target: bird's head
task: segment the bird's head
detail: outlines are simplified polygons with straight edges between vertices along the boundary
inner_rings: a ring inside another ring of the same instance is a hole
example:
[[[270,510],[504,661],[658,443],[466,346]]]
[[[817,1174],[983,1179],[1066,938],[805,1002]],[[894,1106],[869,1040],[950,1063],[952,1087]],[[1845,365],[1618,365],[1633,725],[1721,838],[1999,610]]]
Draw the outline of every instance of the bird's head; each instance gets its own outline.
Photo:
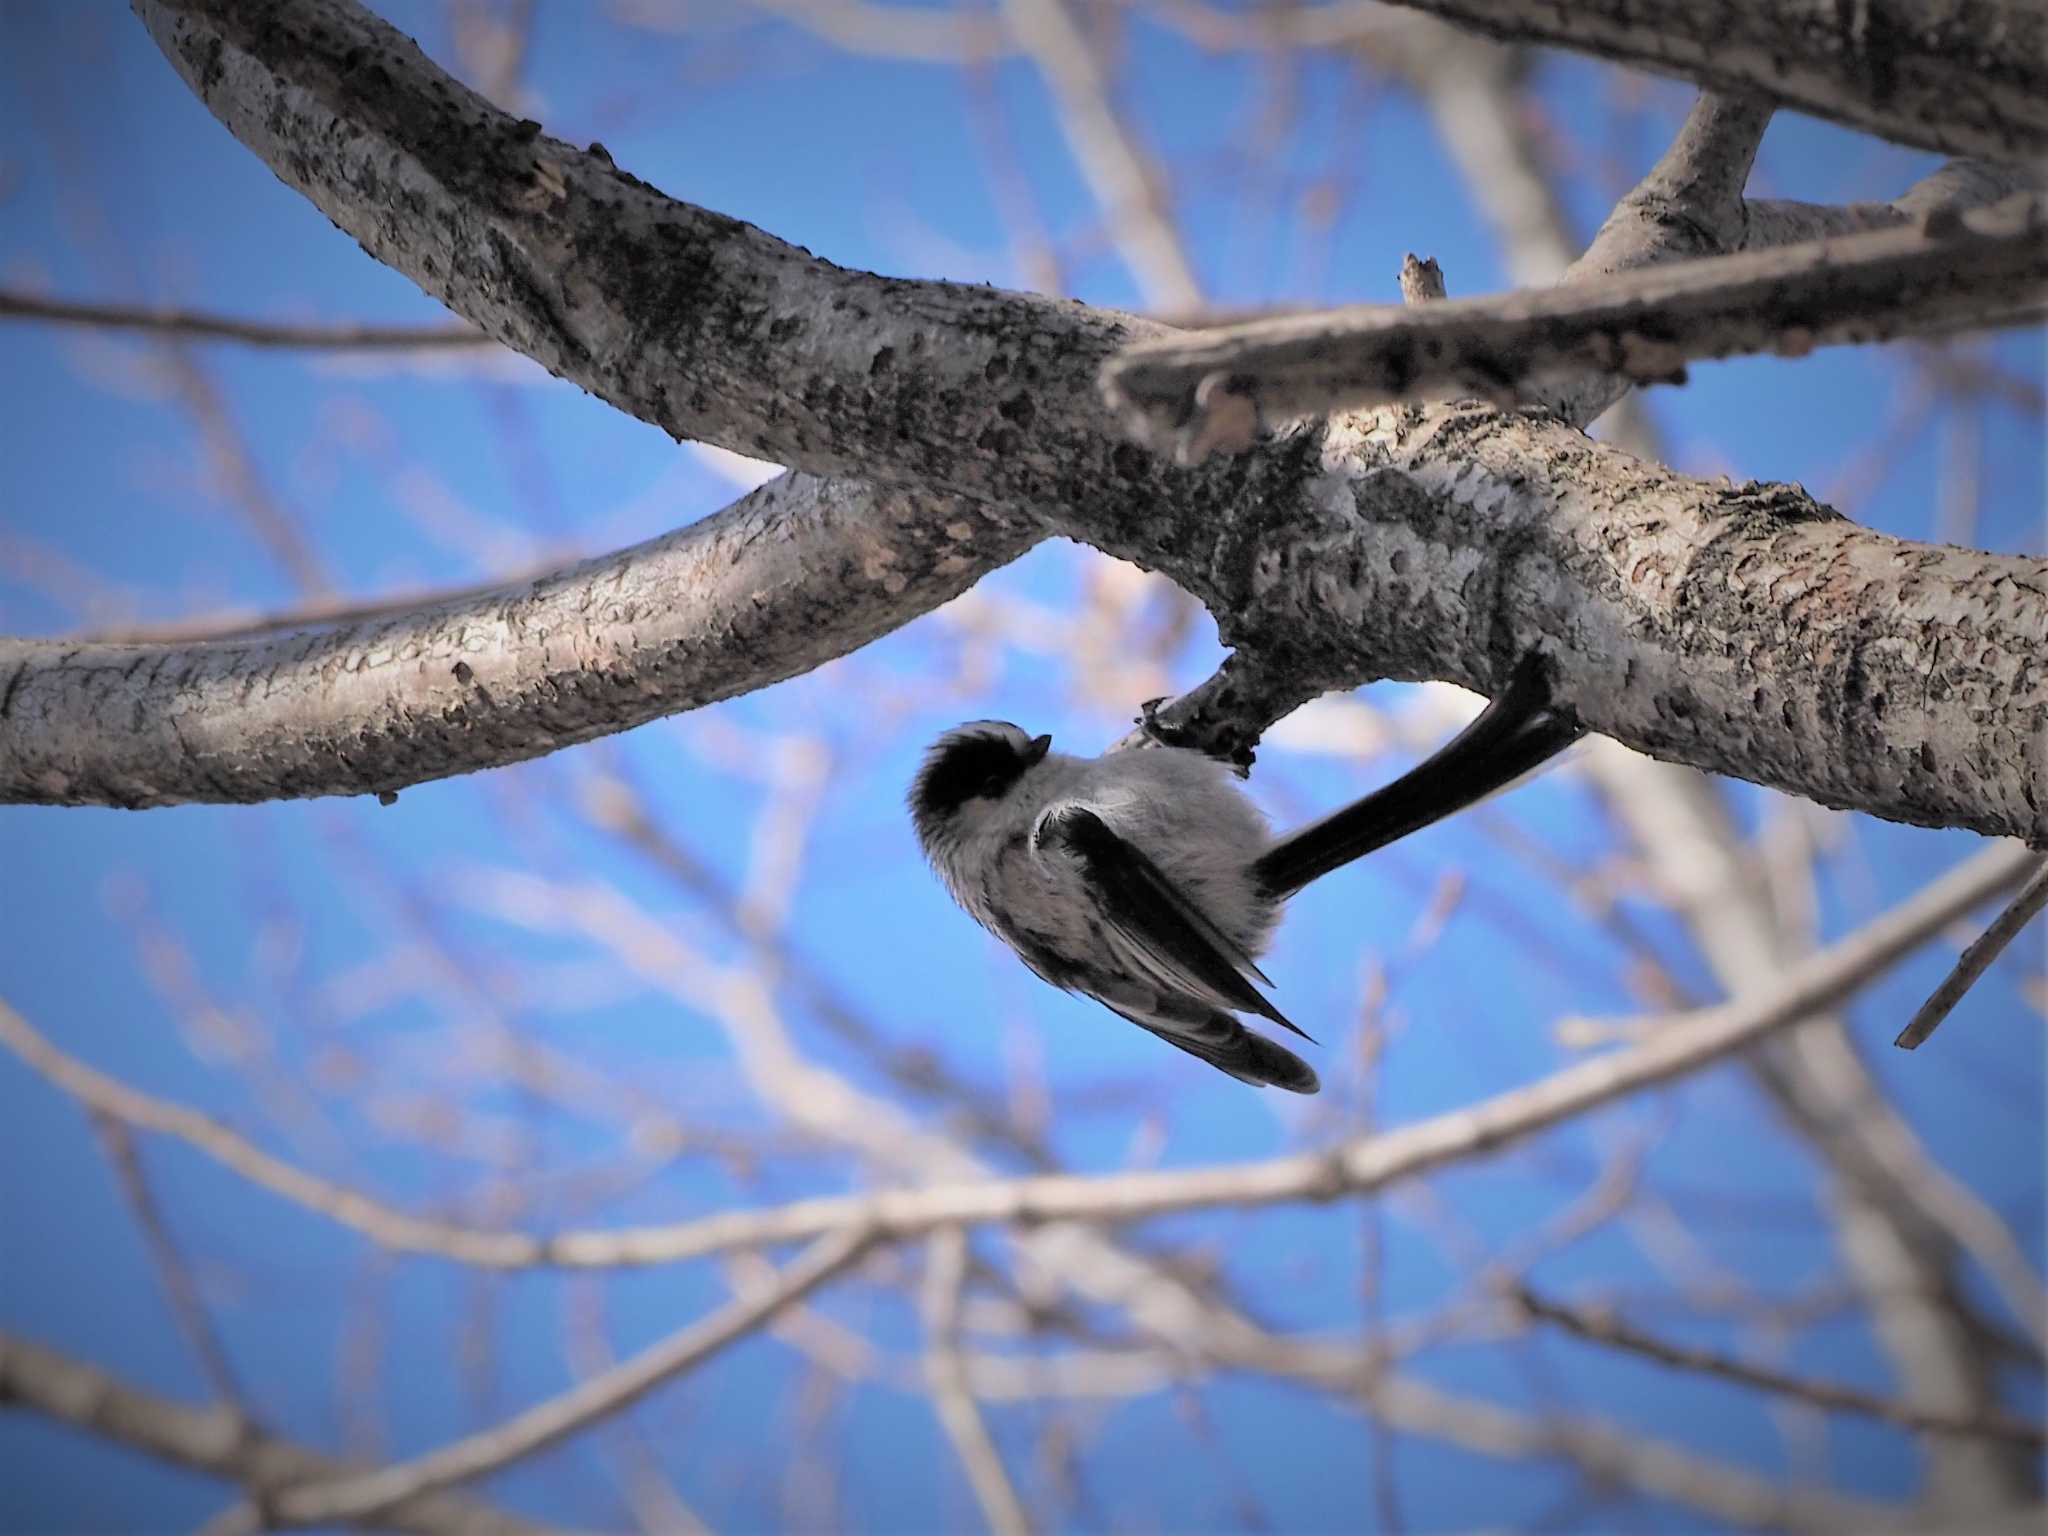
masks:
[[[1028,771],[1046,757],[1052,743],[1049,735],[1030,737],[1011,722],[975,720],[943,732],[930,747],[910,789],[907,801],[917,834],[929,852],[935,839],[955,836],[1004,799]]]

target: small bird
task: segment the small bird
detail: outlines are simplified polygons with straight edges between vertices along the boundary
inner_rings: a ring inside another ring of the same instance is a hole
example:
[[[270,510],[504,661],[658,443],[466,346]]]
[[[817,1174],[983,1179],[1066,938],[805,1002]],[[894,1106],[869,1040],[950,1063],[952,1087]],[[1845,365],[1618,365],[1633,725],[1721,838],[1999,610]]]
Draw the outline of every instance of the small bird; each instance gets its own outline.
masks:
[[[1046,982],[1093,998],[1124,1018],[1245,1082],[1311,1095],[1320,1088],[1316,1072],[1292,1051],[1246,1028],[1235,1015],[1249,1013],[1312,1041],[1256,989],[1273,984],[1258,967],[1286,898],[1319,877],[1487,796],[1570,745],[1582,731],[1569,711],[1552,704],[1544,668],[1533,657],[1517,668],[1509,688],[1440,752],[1371,795],[1277,842],[1226,766],[1192,750],[1163,746],[1114,751],[1094,759],[1052,752],[1049,735],[1032,736],[1007,721],[973,721],[945,731],[929,749],[907,797],[913,825],[926,856],[956,901]]]

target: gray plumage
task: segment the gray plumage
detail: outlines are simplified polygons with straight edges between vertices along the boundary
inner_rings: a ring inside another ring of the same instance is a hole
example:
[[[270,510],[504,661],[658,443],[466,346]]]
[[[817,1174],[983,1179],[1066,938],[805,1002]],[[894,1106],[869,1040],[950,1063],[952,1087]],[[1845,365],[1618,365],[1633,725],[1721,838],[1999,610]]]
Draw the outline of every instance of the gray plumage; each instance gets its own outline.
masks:
[[[1244,1081],[1313,1094],[1319,1086],[1315,1071],[1291,1052],[1246,1028],[1234,1015],[1249,1012],[1301,1034],[1253,985],[1265,979],[1255,966],[1277,922],[1279,903],[1251,875],[1272,842],[1265,820],[1222,765],[1195,752],[1161,747],[1083,758],[1049,751],[1049,738],[1030,738],[1007,722],[978,721],[949,730],[933,745],[910,793],[913,822],[926,855],[954,898],[1049,983],[1093,997],[1121,1016]]]
[[[1546,663],[1534,653],[1518,662],[1503,692],[1459,735],[1417,767],[1345,808],[1277,841],[1224,766],[1195,752],[1162,746],[1081,758],[1050,752],[1050,737],[1031,738],[1008,722],[976,721],[943,733],[929,751],[908,795],[914,826],[927,857],[961,907],[1007,943],[1046,981],[1096,998],[1116,1013],[1244,1081],[1313,1094],[1319,1087],[1315,1072],[1290,1051],[1246,1028],[1234,1015],[1246,1012],[1302,1035],[1254,986],[1269,983],[1257,966],[1285,900],[1313,880],[1498,791],[1563,751],[1582,734],[1573,712],[1552,698]]]

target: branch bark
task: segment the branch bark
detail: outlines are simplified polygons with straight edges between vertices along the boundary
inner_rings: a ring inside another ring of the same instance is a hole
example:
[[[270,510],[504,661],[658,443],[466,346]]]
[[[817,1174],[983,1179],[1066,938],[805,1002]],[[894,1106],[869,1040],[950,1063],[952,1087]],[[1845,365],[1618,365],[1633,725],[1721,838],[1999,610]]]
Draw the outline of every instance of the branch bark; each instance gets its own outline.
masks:
[[[1846,8],[1826,0],[1784,0],[1772,5],[1699,5],[1693,0],[1600,0],[1563,6],[1545,0],[1395,0],[1495,38],[1560,47],[1691,80],[1708,89],[1757,96],[1918,148],[2020,163],[2048,155],[2048,15],[2028,0],[1870,0]]]
[[[1446,679],[1489,693],[1520,655],[1549,652],[1564,696],[1587,725],[1653,754],[1889,818],[2047,840],[2048,677],[2027,663],[2048,625],[2048,563],[1903,544],[1843,524],[1787,488],[1715,485],[1641,465],[1559,426],[1455,407],[1289,438],[1198,471],[1177,470],[1119,440],[1091,398],[1095,367],[1144,323],[1051,300],[848,273],[748,227],[666,199],[611,165],[506,117],[435,69],[404,39],[344,0],[288,0],[256,11],[224,0],[135,0],[166,52],[225,123],[351,234],[481,327],[607,400],[670,429],[798,466],[913,489],[921,510],[838,486],[838,518],[727,530],[727,554],[766,538],[779,574],[888,571],[843,615],[831,598],[776,588],[785,624],[756,626],[746,570],[710,585],[709,612],[686,582],[622,617],[591,567],[535,589],[549,628],[442,614],[275,647],[106,651],[9,641],[0,651],[0,798],[133,804],[379,790],[526,756],[790,674],[942,600],[1043,532],[1064,532],[1167,575],[1218,615],[1224,639],[1311,692],[1385,677]],[[476,656],[487,661],[489,700],[456,685]],[[1029,519],[1030,532],[973,529],[974,516]]]
[[[1797,357],[1817,348],[1978,326],[2031,324],[2048,314],[2048,251],[2042,202],[2028,199],[1956,219],[1650,268],[1538,292],[1401,307],[1374,305],[1259,321],[1133,345],[1104,366],[1100,388],[1135,440],[1155,445],[1199,432],[1198,387],[1217,374],[1252,396],[1268,424],[1410,399],[1467,394],[1507,407],[1556,374],[1581,371],[1618,375],[1632,383],[1683,382],[1688,362],[1765,352]]]
[[[196,800],[245,802],[293,796],[392,792],[412,783],[520,760],[791,677],[863,645],[953,596],[1036,540],[1036,531],[981,508],[858,484],[785,475],[714,516],[646,543],[539,579],[392,616],[338,624],[323,631],[179,645],[0,639],[0,801],[149,806]]]

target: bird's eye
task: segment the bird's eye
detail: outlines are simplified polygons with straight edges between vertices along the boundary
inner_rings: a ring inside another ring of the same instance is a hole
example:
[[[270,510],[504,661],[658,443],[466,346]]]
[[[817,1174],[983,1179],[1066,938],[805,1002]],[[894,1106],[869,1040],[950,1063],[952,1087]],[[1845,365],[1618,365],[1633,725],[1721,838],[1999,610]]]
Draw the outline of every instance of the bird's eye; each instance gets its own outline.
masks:
[[[984,798],[998,798],[1004,793],[1009,781],[1006,775],[998,773],[989,775],[980,786],[979,795]]]

